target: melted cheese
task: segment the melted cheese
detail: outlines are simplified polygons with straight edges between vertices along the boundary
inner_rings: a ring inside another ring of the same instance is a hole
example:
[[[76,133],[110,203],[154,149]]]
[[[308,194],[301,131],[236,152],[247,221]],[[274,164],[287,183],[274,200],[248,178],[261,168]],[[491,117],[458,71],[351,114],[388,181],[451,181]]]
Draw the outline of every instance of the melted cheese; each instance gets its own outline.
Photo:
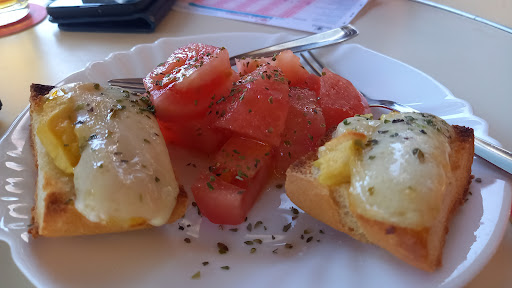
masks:
[[[431,226],[441,206],[445,189],[451,173],[449,158],[450,149],[449,140],[453,132],[451,126],[438,117],[424,113],[392,113],[382,116],[380,120],[373,120],[362,117],[353,117],[341,122],[332,137],[337,137],[347,131],[352,130],[365,134],[368,138],[366,147],[358,161],[353,162],[348,196],[350,209],[369,218],[396,224],[401,226],[418,228]]]
[[[74,102],[76,115],[75,132],[78,138],[81,156],[74,170],[75,204],[76,209],[92,222],[115,223],[128,226],[143,219],[155,226],[165,224],[174,208],[179,189],[173,171],[165,142],[160,133],[157,121],[151,113],[147,111],[148,103],[146,99],[117,88],[104,88],[96,84],[70,84],[55,89],[48,95],[48,101],[58,97],[62,99],[70,99]]]

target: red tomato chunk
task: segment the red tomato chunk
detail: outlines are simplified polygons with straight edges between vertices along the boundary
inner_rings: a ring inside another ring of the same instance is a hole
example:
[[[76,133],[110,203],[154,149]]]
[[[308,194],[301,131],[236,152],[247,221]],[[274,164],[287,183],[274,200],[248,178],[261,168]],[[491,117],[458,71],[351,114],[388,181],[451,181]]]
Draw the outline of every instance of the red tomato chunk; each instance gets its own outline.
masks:
[[[207,217],[212,223],[219,224],[237,225],[243,222],[248,212],[248,194],[246,190],[226,182],[220,179],[213,174],[208,172],[203,172],[199,177],[191,188],[195,200],[203,216]]]
[[[149,92],[156,111],[156,116],[161,120],[189,119],[203,116],[207,110],[213,96],[228,94],[232,84],[237,78],[229,63],[229,56],[226,49],[202,44],[191,44],[175,51],[166,62],[161,64],[152,71],[144,80],[146,88]]]
[[[319,103],[324,115],[326,124],[328,130],[331,128],[336,126],[346,118],[351,117],[357,114],[367,114],[371,112],[367,102],[350,81],[324,68],[322,77],[320,77],[321,82],[321,86],[319,98]]]
[[[252,58],[236,59],[236,66],[241,76],[251,73],[259,67],[267,65],[277,66],[283,73],[285,78],[288,79],[288,84],[291,86],[295,86],[304,88],[308,88],[316,92],[319,92],[320,86],[318,76],[310,74],[302,65],[298,56],[294,55],[289,49],[273,57]]]
[[[291,87],[289,96],[290,98],[290,107],[287,118],[285,128],[282,134],[281,142],[277,150],[276,174],[283,175],[291,164],[303,156],[319,147],[320,141],[323,138],[326,131],[326,126],[322,111],[317,102],[317,97],[315,92],[305,88]]]
[[[246,136],[275,146],[279,145],[280,139],[280,133],[283,131],[288,111],[289,103],[288,94],[289,88],[286,80],[279,69],[270,65],[266,65],[245,76],[234,85],[231,91],[230,95],[218,100],[209,112],[216,119],[213,126],[229,130],[236,134]]]
[[[210,171],[201,174],[192,187],[192,192],[196,202],[202,214],[208,218],[212,223],[236,225],[242,223],[266,184],[271,170],[272,162],[271,147],[263,143],[246,138],[238,137],[231,137],[216,155],[214,165],[210,167]]]
[[[266,57],[258,58],[246,58],[244,57],[240,59],[235,59],[236,66],[240,76],[243,76],[248,74],[252,72],[258,68],[259,67],[265,65],[270,64],[272,58],[264,58]]]
[[[285,50],[275,57],[275,63],[270,63],[280,68],[283,72],[285,76],[289,81],[289,86],[299,86],[303,87],[304,83],[310,74],[302,65],[298,56],[294,55],[290,50]]]
[[[246,188],[251,179],[253,179],[258,172],[269,167],[272,161],[272,147],[268,145],[258,141],[242,137],[235,136],[228,140],[215,156],[215,164],[209,170],[225,181],[241,187]]]
[[[227,140],[230,136],[229,131],[222,130],[210,127],[207,118],[200,119],[169,121],[165,122],[159,121],[159,125],[166,143],[176,145],[190,149],[208,154],[216,153]]]

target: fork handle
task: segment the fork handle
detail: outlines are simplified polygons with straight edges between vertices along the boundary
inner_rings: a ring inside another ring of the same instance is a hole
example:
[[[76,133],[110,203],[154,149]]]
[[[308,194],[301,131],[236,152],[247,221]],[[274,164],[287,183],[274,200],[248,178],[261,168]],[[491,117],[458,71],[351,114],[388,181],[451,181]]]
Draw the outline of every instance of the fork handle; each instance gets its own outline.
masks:
[[[512,174],[512,153],[506,150],[484,140],[480,138],[476,137],[474,142],[475,144],[475,154],[486,160],[507,172]]]

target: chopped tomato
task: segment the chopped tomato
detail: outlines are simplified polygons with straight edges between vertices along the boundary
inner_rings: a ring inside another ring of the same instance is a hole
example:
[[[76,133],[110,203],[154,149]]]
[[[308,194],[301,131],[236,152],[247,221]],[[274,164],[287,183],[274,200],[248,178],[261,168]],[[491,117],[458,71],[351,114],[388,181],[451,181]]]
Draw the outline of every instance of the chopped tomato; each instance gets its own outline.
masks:
[[[240,59],[235,59],[236,66],[240,76],[243,76],[248,74],[252,72],[258,68],[258,67],[269,64],[272,58],[268,58],[264,57],[260,58],[248,58],[244,57]]]
[[[247,188],[248,184],[261,169],[265,169],[271,164],[272,154],[272,147],[268,145],[258,141],[242,137],[235,136],[230,138],[219,151],[215,157],[215,165],[211,167],[211,171],[225,181],[233,184],[239,187]]]
[[[237,134],[249,137],[275,146],[279,145],[281,132],[283,131],[288,110],[289,103],[288,94],[289,88],[286,80],[279,69],[274,66],[266,65],[245,76],[233,86],[230,95],[218,100],[212,108],[209,113],[213,117],[215,122],[213,126],[229,130]]]
[[[316,96],[315,92],[305,88],[291,87],[289,96],[290,98],[290,106],[286,123],[282,136],[281,143],[277,149],[275,169],[276,174],[283,175],[291,164],[301,157],[314,150],[319,147],[320,141],[323,137],[326,131],[326,126],[322,111],[317,102]]]
[[[318,99],[320,92],[321,85],[320,78],[319,76],[313,74],[309,74],[304,80],[303,82],[296,83],[295,87],[306,88],[316,93],[316,98]]]
[[[159,121],[159,125],[166,143],[170,144],[174,144],[179,146],[209,154],[216,153],[225,142],[229,139],[230,135],[229,131],[219,129],[209,126],[208,119],[205,118],[201,119],[195,119],[184,121],[177,120],[175,121],[169,121],[165,122]]]
[[[210,168],[210,172],[203,172],[195,182],[191,189],[197,204],[202,214],[209,219],[212,223],[236,225],[242,223],[264,187],[270,174],[272,162],[271,147],[263,143],[246,138],[238,137],[231,137],[215,156],[215,164]]]
[[[346,118],[354,116],[356,114],[366,114],[371,112],[367,102],[350,81],[324,68],[322,73],[323,75],[320,79],[321,86],[320,88],[319,103],[324,115],[327,128],[328,129],[336,126]]]
[[[249,193],[246,190],[231,184],[220,179],[213,174],[208,172],[202,172],[199,177],[191,188],[195,200],[200,210],[202,215],[209,219],[211,223],[220,224],[236,225],[243,222],[248,212]]]
[[[290,50],[286,50],[273,57],[251,58],[236,59],[236,65],[237,69],[242,76],[254,71],[259,67],[266,65],[272,65],[278,67],[283,73],[285,78],[287,78],[290,86],[295,86],[305,88],[309,88],[314,91],[319,91],[319,85],[320,87],[318,76],[310,74],[302,65],[298,56],[294,55]]]
[[[275,64],[273,61],[272,64],[280,68],[285,76],[289,81],[289,86],[298,86],[303,87],[304,83],[310,74],[302,65],[298,56],[294,55],[290,50],[285,50],[275,57]]]
[[[149,92],[156,111],[156,116],[161,120],[191,119],[203,115],[212,101],[212,97],[229,93],[232,84],[237,78],[229,63],[229,56],[226,49],[203,44],[191,44],[175,51],[166,62],[159,65],[144,79],[144,84]]]
[[[143,80],[150,94],[163,135],[167,142],[215,155],[209,170],[201,173],[192,187],[194,198],[202,213],[213,223],[234,225],[242,223],[267,182],[272,168],[279,174],[283,174],[292,162],[317,148],[328,130],[347,118],[356,114],[365,114],[370,112],[367,102],[349,81],[325,69],[322,78],[311,74],[300,64],[300,59],[289,50],[270,58],[248,59],[237,60],[238,74],[230,68],[228,52],[224,49],[202,44],[191,44],[175,51],[166,62],[161,64]]]

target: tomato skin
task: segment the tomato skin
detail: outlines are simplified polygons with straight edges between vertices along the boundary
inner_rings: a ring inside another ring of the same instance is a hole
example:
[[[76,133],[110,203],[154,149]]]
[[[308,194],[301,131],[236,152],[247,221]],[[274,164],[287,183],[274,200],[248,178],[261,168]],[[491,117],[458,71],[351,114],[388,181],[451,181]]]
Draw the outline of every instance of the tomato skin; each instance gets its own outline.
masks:
[[[275,146],[279,145],[280,139],[280,133],[283,131],[289,106],[288,92],[289,88],[286,79],[282,76],[281,72],[276,66],[266,65],[245,76],[233,86],[231,94],[222,101],[216,103],[212,108],[209,113],[214,119],[213,127],[216,127],[229,130],[238,135],[246,136]]]
[[[145,87],[149,93],[156,110],[156,115],[160,120],[165,121],[196,118],[202,116],[208,108],[214,95],[223,95],[229,93],[232,84],[238,78],[230,66],[228,53],[226,49],[203,44],[190,44],[190,45],[177,49],[168,59],[153,70],[144,80]]]
[[[319,103],[325,117],[326,127],[328,130],[336,126],[346,118],[351,117],[357,114],[366,114],[371,113],[368,103],[350,81],[324,68],[320,82],[321,86],[320,88]]]
[[[210,167],[210,171],[201,173],[197,180],[193,184],[191,189],[197,204],[202,214],[215,224],[223,224],[236,225],[242,223],[260,194],[266,184],[271,171],[272,161],[272,147],[266,144],[250,139],[236,136],[229,139],[215,156],[215,164]]]
[[[310,89],[295,87],[290,87],[290,107],[285,128],[282,134],[282,139],[280,144],[276,151],[275,173],[278,175],[284,175],[289,166],[301,157],[318,148],[326,132],[325,120],[323,116],[322,110],[317,102],[316,93]]]

